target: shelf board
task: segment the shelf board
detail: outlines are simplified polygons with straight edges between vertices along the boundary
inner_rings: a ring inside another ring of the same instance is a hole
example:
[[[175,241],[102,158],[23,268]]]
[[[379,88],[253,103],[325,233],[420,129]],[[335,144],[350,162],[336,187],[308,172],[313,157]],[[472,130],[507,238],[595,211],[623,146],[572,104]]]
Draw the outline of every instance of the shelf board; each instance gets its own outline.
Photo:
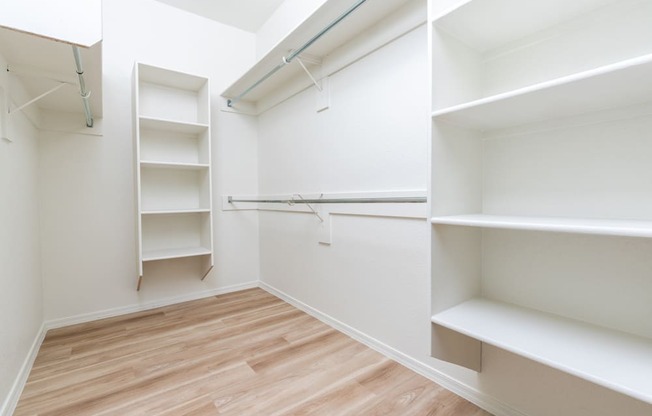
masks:
[[[210,249],[203,247],[192,247],[188,248],[184,248],[170,249],[146,251],[142,252],[142,261],[152,261],[170,259],[190,257],[206,255],[212,254],[212,251]]]
[[[205,213],[209,213],[212,211],[209,209],[201,209],[189,209],[167,210],[152,210],[142,211],[140,215],[159,215],[180,214],[186,214]]]
[[[643,56],[523,88],[432,112],[433,120],[444,121],[460,126],[483,130],[495,130],[539,121],[555,119],[608,109],[643,103],[652,100],[652,55]]]
[[[547,0],[543,2],[530,2],[519,0],[486,0],[478,1],[468,0],[434,18],[434,24],[441,29],[478,51],[482,52],[502,46],[529,35],[566,22],[593,10],[614,2],[614,0],[587,0],[579,1],[557,0]]]
[[[289,34],[277,44],[241,77],[225,90],[221,95],[226,98],[234,98],[261,78],[280,63],[292,50],[300,47],[354,4],[354,0],[328,0]],[[315,57],[323,57],[350,40],[407,2],[409,0],[385,0],[381,1],[368,1],[362,4],[359,9],[350,15],[310,47],[305,53]],[[282,85],[297,76],[305,76],[301,67],[296,62],[284,67],[270,78],[250,92],[243,100],[250,102],[256,102]]]
[[[168,87],[182,89],[190,91],[200,91],[209,80],[205,77],[163,68],[148,65],[142,63],[138,63],[139,78],[141,82],[145,82],[162,85]]]
[[[169,162],[153,161],[141,161],[139,165],[143,168],[151,168],[170,169],[193,170],[200,170],[207,169],[211,166],[208,164],[186,163]]]
[[[652,384],[649,379],[652,372],[652,340],[541,312],[512,305],[483,299],[472,299],[433,316],[432,322],[486,343],[511,352],[646,402],[652,403]]]
[[[208,124],[165,119],[139,115],[140,128],[144,129],[166,131],[188,134],[200,134],[208,130]]]
[[[433,224],[466,226],[488,228],[510,229],[569,233],[638,237],[652,238],[652,221],[617,220],[550,217],[511,216],[478,214],[462,215],[432,217],[431,221]]]

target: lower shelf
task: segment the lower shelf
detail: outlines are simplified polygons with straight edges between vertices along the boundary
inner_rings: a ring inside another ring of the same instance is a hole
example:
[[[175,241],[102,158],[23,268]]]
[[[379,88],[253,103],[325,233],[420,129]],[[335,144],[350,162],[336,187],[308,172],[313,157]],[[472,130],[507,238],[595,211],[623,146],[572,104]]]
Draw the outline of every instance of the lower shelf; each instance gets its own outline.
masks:
[[[652,340],[541,312],[504,303],[481,299],[473,299],[437,314],[432,317],[432,322],[439,325],[497,347],[525,357],[643,401],[652,403],[652,384],[649,379],[652,372]]]
[[[207,248],[203,247],[191,247],[189,248],[181,248],[171,249],[155,250],[143,252],[142,257],[142,261],[154,261],[159,260],[170,259],[208,255],[212,254],[211,250]]]

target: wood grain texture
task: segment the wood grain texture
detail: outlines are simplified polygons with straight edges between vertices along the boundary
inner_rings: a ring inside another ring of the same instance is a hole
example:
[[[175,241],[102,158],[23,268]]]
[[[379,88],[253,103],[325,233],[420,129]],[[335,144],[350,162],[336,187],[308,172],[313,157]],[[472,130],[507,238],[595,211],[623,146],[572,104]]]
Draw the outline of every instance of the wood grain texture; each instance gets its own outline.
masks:
[[[49,331],[43,343],[14,415],[257,415],[273,416],[290,415],[377,415],[484,416],[489,414],[439,386],[260,289],[253,289]]]

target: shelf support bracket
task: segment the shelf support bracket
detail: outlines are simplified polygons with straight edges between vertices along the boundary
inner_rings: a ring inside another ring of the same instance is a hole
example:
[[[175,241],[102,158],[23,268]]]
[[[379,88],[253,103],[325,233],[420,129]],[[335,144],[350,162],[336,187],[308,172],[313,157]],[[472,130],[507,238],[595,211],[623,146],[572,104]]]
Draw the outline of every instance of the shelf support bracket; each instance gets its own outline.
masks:
[[[310,210],[320,221],[323,224],[324,220],[317,210],[299,194],[296,194],[297,197],[305,203],[305,204]],[[288,203],[290,206],[294,205],[294,202],[292,198]]]
[[[67,85],[69,85],[65,83],[61,83],[50,89],[36,97],[30,100],[16,108],[12,110],[10,109],[7,114],[11,114],[17,111],[21,111],[25,108],[32,104],[49,95],[53,93],[63,87]]]
[[[297,56],[295,59],[299,64],[308,76],[312,82],[318,90],[318,91],[322,92],[323,90],[322,88],[303,62],[301,58]]]

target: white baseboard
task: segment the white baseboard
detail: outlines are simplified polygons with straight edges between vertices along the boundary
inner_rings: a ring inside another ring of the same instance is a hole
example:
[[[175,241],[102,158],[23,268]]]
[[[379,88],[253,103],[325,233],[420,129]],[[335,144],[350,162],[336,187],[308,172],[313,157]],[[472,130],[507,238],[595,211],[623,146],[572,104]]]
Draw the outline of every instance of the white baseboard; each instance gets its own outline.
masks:
[[[27,380],[39,350],[48,330],[101,319],[139,312],[175,304],[248,289],[259,287],[257,280],[251,282],[215,289],[193,293],[188,295],[173,297],[146,303],[111,309],[68,317],[44,322],[35,338],[35,339],[15,381],[7,397],[0,408],[0,416],[12,416]]]
[[[150,302],[122,307],[114,308],[106,310],[46,321],[45,326],[47,330],[113,317],[133,313],[140,312],[161,307],[205,298],[234,292],[258,287],[258,281],[252,281],[246,283],[208,290],[185,295],[167,298]]]
[[[7,397],[0,408],[0,416],[9,416],[13,414],[32,367],[36,358],[41,345],[45,337],[47,330],[44,323],[42,324],[37,334],[14,382]]]
[[[373,349],[449,390],[493,414],[497,416],[526,416],[524,413],[492,397],[458,381],[439,371],[405,354],[358,330],[353,328],[273,287],[264,282],[259,281],[260,288],[280,298],[290,304]]]

